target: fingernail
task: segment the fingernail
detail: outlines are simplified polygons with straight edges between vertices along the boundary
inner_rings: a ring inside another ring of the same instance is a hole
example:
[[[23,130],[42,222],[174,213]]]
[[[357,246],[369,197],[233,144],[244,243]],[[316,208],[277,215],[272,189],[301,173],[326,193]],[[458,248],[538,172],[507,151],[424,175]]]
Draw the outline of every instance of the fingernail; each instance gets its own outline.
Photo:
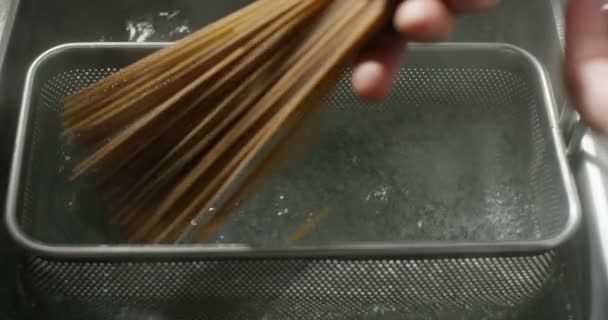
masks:
[[[426,2],[419,0],[410,0],[405,2],[400,6],[396,15],[397,19],[395,19],[395,28],[401,32],[407,32],[411,28],[416,25],[425,20],[427,16],[426,7]]]
[[[379,62],[373,61],[368,61],[357,67],[353,75],[353,84],[355,91],[359,93],[362,96],[368,99],[375,100],[381,98],[384,94],[382,84],[383,66]]]

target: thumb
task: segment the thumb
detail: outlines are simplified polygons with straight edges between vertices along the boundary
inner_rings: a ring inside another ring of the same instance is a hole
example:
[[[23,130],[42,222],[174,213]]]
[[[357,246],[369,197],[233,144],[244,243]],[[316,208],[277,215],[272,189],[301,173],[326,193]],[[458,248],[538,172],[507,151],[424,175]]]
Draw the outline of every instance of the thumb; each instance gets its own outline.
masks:
[[[599,0],[569,0],[567,9],[566,52],[566,70],[567,80],[572,96],[580,113],[585,122],[596,129],[608,135],[608,21],[602,13]]]

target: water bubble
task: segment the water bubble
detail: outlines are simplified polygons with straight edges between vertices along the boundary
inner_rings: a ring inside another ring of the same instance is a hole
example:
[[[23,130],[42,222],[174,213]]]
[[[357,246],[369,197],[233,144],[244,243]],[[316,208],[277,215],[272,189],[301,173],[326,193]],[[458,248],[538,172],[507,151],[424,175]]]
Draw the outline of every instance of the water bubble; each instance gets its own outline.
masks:
[[[186,33],[190,32],[190,28],[189,27],[185,25],[180,25],[182,26],[178,26],[175,30],[176,33]]]
[[[147,21],[128,21],[125,28],[129,33],[129,41],[142,42],[146,41],[157,32],[151,22]]]
[[[388,196],[390,189],[390,187],[386,186],[380,186],[377,190],[366,196],[365,200],[368,201],[373,197],[381,201],[386,201],[388,200]]]

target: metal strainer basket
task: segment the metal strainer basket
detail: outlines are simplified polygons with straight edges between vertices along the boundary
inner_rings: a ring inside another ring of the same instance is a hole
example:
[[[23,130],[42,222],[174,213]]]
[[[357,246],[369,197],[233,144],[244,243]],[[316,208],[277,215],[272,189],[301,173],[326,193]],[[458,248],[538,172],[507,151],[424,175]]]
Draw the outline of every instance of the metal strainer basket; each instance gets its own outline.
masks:
[[[305,155],[291,162],[245,203],[208,245],[130,246],[122,244],[121,236],[109,224],[105,205],[85,181],[70,182],[66,177],[79,156],[71,152],[70,141],[60,138],[61,99],[166,44],[67,44],[44,53],[31,67],[26,84],[7,205],[7,222],[13,237],[36,254],[29,263],[25,282],[45,311],[67,317],[96,315],[100,319],[139,315],[186,319],[229,318],[365,318],[380,314],[449,313],[455,309],[511,307],[533,301],[547,286],[555,272],[555,249],[575,232],[580,218],[577,200],[556,121],[553,95],[543,69],[532,56],[514,47],[501,44],[462,44],[416,45],[409,49],[407,66],[400,71],[394,94],[382,103],[370,105],[360,102],[351,91],[348,76],[343,78],[323,109],[320,134]],[[324,219],[290,244],[293,234],[318,217],[320,211]],[[65,315],[65,304],[78,311]],[[193,229],[204,221],[192,221]]]

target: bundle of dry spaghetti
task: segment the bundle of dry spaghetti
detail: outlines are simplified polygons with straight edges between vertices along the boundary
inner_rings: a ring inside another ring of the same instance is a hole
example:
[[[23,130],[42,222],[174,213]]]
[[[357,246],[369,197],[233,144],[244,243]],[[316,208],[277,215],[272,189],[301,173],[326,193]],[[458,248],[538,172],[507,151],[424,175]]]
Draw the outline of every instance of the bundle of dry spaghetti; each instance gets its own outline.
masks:
[[[260,177],[291,132],[318,106],[319,99],[334,83],[347,58],[375,32],[384,20],[388,4],[383,0],[260,0],[166,48],[147,57],[64,100],[64,133],[76,136],[80,147],[99,146],[74,169],[74,178],[93,172],[99,189],[111,195],[114,215],[113,219],[134,243],[171,243],[181,238],[193,219],[228,193],[232,199],[240,197],[252,182]],[[201,238],[209,236],[225,217],[220,209],[210,220]]]

